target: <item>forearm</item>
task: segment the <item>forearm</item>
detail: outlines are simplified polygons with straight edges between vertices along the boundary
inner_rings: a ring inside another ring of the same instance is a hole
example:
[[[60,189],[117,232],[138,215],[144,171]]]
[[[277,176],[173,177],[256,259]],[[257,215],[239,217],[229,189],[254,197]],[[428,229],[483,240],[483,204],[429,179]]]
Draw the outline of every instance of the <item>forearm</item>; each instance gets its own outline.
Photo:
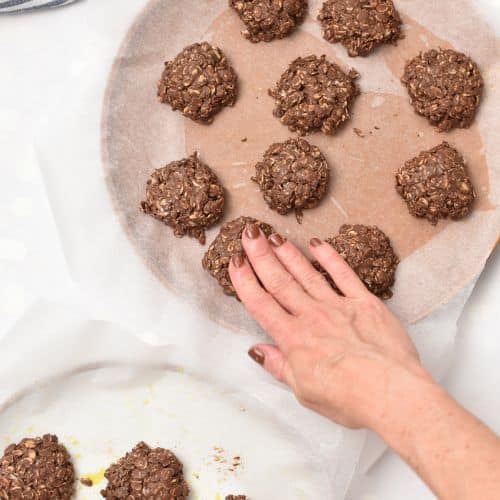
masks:
[[[372,427],[421,477],[441,500],[447,500],[482,500],[497,499],[500,491],[500,439],[482,423],[459,405],[442,389],[429,379],[402,370],[393,377],[388,377],[382,406],[375,417]]]

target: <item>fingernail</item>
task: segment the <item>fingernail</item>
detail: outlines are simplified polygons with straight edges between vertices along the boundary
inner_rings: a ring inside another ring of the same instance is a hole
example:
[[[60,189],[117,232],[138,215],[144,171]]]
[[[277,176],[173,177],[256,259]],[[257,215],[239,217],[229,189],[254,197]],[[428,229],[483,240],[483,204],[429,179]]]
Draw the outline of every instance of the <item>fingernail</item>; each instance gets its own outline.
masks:
[[[274,233],[270,235],[268,239],[272,246],[277,247],[279,247],[284,244],[286,240],[279,234],[278,233]]]
[[[233,264],[236,268],[240,268],[243,266],[244,262],[244,257],[239,253],[234,255],[233,254],[232,259]]]
[[[260,365],[263,365],[265,360],[265,356],[263,352],[256,348],[251,348],[248,352],[248,354],[254,361]]]
[[[258,226],[255,224],[249,224],[246,229],[246,233],[249,238],[253,240],[257,239],[260,235],[260,231]]]
[[[310,241],[310,245],[313,247],[317,247],[321,245],[322,245],[322,241],[320,239],[316,238],[312,238]]]

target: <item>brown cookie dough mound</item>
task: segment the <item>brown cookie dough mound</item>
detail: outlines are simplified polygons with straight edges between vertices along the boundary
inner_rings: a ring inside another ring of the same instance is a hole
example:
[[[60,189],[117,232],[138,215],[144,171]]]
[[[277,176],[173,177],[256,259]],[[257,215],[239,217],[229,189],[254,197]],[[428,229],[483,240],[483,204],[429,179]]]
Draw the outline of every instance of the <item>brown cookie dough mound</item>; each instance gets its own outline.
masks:
[[[342,43],[348,51],[349,57],[368,56],[374,49],[383,44],[396,44],[401,37],[401,19],[397,10],[391,0],[326,0],[323,5],[318,17],[323,29],[324,38],[331,43]]]
[[[26,438],[17,444],[12,444],[6,448],[3,456],[0,460],[0,499],[16,500],[21,499],[57,500],[68,500],[72,498],[75,490],[75,474],[69,453],[63,445],[59,444],[56,436],[47,434],[40,438]]]
[[[120,499],[133,499],[137,500],[146,499],[185,500],[189,494],[189,489],[183,475],[183,465],[171,451],[161,448],[150,448],[145,442],[141,442],[117,462],[110,466],[105,472],[105,476],[108,481],[107,489],[100,491],[103,497],[111,500]]]
[[[427,118],[429,122],[441,131],[448,131],[455,128],[468,128],[472,123],[481,100],[484,84],[481,73],[477,65],[467,56],[453,50],[433,49],[416,57],[406,64],[404,74],[401,81],[406,86],[411,99],[412,105],[417,113]]]
[[[283,143],[276,143],[270,146],[264,155],[264,159],[255,166],[256,174],[252,179],[260,186],[264,199],[270,208],[285,216],[290,211],[295,210],[297,218],[300,224],[302,217],[302,210],[317,206],[327,190],[330,173],[327,161],[319,149],[302,138],[290,139]]]
[[[241,239],[243,231],[248,224],[257,224],[267,237],[274,232],[271,226],[254,218],[242,216],[223,225],[218,235],[212,243],[203,258],[202,262],[203,268],[207,270],[219,283],[225,294],[233,296],[237,295],[235,290],[231,282],[228,270],[230,261],[232,256],[238,254],[245,255],[242,244]]]
[[[193,44],[187,47],[172,61],[167,61],[160,81],[158,85],[158,96],[161,102],[168,104],[175,110],[179,110],[187,117],[199,123],[208,124],[212,122],[216,114],[225,106],[233,106],[237,97],[237,75],[220,49],[206,42]]]
[[[395,274],[399,259],[395,254],[389,239],[381,230],[374,226],[356,225],[342,225],[338,235],[326,240],[346,261],[372,293],[385,300],[392,297],[392,287],[395,280]],[[340,292],[331,278],[317,262],[312,263],[326,278],[335,290]]]
[[[151,215],[173,228],[175,236],[180,237],[187,235],[198,239],[201,244],[205,244],[205,230],[218,222],[222,216],[225,202],[224,190],[213,171],[199,159],[196,153],[186,159],[172,162],[164,167],[154,171],[147,183],[146,194],[146,200],[141,203],[142,210],[147,214]]]
[[[226,496],[225,500],[247,500],[247,497],[244,495],[230,495]]]
[[[308,57],[295,59],[283,74],[274,88],[269,90],[269,95],[275,99],[276,103],[273,113],[285,125],[292,131],[304,135],[320,130],[325,134],[333,135],[342,124],[350,118],[352,104],[359,91],[354,81],[359,75],[354,69],[346,75],[339,66],[328,61],[324,55],[319,58],[313,55]]]
[[[242,32],[243,36],[252,42],[256,43],[262,41],[269,42],[275,39],[279,39],[284,38],[292,32],[303,20],[307,12],[308,0],[229,0],[229,4],[237,13],[246,26],[246,30]]]
[[[441,219],[449,217],[453,219],[461,219],[470,213],[475,197],[474,189],[468,174],[465,162],[460,153],[446,142],[439,145],[430,150],[421,152],[417,157],[406,162],[396,174],[396,189],[406,202],[410,213],[417,217],[424,217],[434,225]]]

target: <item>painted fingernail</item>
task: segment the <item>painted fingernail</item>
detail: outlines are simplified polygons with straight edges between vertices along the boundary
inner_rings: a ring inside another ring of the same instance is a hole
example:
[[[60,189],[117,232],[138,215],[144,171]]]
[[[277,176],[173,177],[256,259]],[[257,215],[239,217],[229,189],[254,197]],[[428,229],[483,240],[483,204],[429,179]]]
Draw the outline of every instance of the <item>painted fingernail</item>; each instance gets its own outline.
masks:
[[[263,365],[265,360],[265,356],[263,352],[260,350],[256,348],[251,348],[248,352],[248,354],[254,361],[260,365]]]
[[[268,239],[272,246],[277,247],[279,247],[284,244],[286,240],[279,234],[278,233],[274,233],[270,235]]]
[[[258,226],[255,224],[249,224],[246,229],[246,233],[248,237],[249,238],[253,240],[257,239],[260,235],[260,231]]]
[[[321,245],[322,245],[322,241],[320,239],[316,238],[312,238],[310,241],[310,245],[313,247],[317,247]]]
[[[240,268],[243,266],[244,262],[244,258],[240,253],[233,255],[232,260],[233,264],[236,268]]]

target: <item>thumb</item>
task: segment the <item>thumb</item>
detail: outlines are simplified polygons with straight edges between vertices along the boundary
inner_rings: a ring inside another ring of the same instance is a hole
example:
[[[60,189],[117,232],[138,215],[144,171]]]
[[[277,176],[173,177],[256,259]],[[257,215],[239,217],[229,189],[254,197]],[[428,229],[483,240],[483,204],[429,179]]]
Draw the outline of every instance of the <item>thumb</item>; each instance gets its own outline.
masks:
[[[286,362],[283,354],[277,346],[268,344],[259,344],[252,347],[248,352],[248,354],[255,362],[259,364],[277,380],[283,383],[287,383],[284,377],[285,373],[284,367]]]

